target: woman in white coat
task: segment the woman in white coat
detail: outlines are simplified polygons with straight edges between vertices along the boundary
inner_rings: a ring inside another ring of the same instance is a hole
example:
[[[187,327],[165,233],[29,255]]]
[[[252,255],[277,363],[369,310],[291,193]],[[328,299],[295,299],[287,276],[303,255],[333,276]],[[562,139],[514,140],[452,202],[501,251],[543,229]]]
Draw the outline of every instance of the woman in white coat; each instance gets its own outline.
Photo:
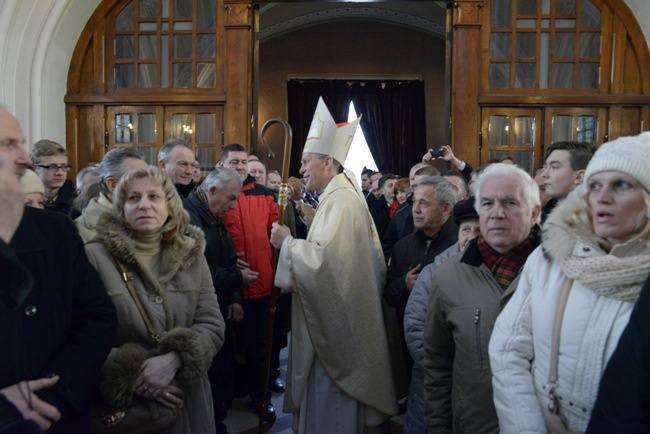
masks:
[[[528,258],[515,294],[497,320],[490,344],[490,361],[493,374],[494,399],[501,431],[505,433],[547,433],[544,417],[550,403],[554,403],[571,431],[585,431],[597,395],[600,378],[626,324],[643,283],[650,272],[650,136],[650,132],[637,136],[620,138],[601,146],[588,165],[585,175],[586,194],[580,198],[567,199],[554,210],[544,225],[542,245]],[[560,330],[557,381],[549,382],[553,328],[561,296],[566,284],[570,287]]]

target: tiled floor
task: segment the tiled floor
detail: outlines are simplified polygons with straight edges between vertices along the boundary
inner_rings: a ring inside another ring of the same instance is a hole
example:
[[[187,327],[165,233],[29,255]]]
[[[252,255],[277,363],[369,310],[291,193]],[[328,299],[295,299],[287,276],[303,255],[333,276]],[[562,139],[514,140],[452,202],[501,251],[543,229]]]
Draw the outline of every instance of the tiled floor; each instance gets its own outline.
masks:
[[[258,433],[259,419],[248,407],[249,402],[247,397],[240,399],[235,399],[225,422],[228,428],[229,434],[254,434]],[[265,423],[262,428],[262,433],[273,434],[292,434],[292,415],[287,413],[282,413],[283,399],[283,395],[279,394],[273,394],[272,401],[278,416],[274,423]],[[390,429],[386,434],[402,434],[402,415],[392,419]],[[286,378],[287,348],[282,350],[280,357],[280,378],[284,381]]]

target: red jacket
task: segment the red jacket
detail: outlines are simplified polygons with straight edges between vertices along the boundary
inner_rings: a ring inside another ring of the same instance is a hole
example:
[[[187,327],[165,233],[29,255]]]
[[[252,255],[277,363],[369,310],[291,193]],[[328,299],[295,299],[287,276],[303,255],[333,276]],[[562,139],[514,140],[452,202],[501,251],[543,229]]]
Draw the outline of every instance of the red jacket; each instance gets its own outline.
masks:
[[[278,220],[278,206],[275,202],[273,191],[254,182],[254,178],[249,176],[244,182],[241,196],[237,203],[235,208],[226,214],[224,220],[231,235],[238,253],[243,252],[242,260],[249,263],[252,270],[260,273],[257,281],[250,286],[243,289],[243,298],[248,301],[270,296],[273,280],[273,258],[272,247],[270,243],[270,233],[272,224]]]

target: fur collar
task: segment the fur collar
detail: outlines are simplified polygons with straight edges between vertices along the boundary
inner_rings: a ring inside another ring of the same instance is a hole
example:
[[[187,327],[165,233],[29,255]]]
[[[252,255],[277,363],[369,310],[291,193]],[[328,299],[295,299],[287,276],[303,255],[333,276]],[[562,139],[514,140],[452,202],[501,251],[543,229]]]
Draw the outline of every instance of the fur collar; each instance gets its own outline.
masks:
[[[562,263],[572,256],[588,256],[609,254],[618,257],[625,257],[649,253],[649,244],[644,240],[635,240],[613,246],[608,253],[603,247],[604,241],[593,232],[591,228],[578,219],[572,218],[578,209],[582,209],[585,205],[582,198],[573,198],[569,197],[559,203],[549,216],[543,227],[542,244],[546,257]]]
[[[162,257],[160,275],[156,280],[164,285],[172,279],[179,270],[185,270],[191,267],[196,260],[202,255],[205,248],[205,239],[202,231],[197,226],[189,225],[187,233],[176,237],[173,244],[162,244],[161,250]],[[100,217],[97,228],[97,232],[109,252],[125,263],[137,265],[135,254],[135,241],[130,230],[123,227],[115,216],[110,213],[105,213]],[[147,271],[139,267],[149,278]]]
[[[639,239],[616,245],[606,252],[601,246],[600,240],[586,224],[574,217],[576,211],[584,207],[584,202],[579,199],[567,199],[556,207],[545,223],[543,238],[543,248],[547,257],[557,262],[567,278],[574,279],[598,295],[624,301],[635,301],[650,271],[650,248],[645,239]]]
[[[561,263],[572,255],[578,240],[602,251],[597,237],[588,226],[579,221],[573,221],[569,222],[569,217],[575,214],[576,211],[586,206],[581,198],[568,198],[559,202],[548,217],[543,226],[542,235],[542,244],[545,255],[549,258]]]

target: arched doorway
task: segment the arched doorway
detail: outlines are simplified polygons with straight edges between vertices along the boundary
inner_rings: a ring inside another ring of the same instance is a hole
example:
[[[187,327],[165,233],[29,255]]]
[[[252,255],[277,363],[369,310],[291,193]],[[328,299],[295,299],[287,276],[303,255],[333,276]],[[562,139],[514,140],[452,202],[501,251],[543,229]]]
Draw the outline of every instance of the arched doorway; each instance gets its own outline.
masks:
[[[250,141],[250,74],[252,14],[249,2],[225,2],[221,0],[105,0],[95,10],[76,46],[68,78],[68,90],[65,98],[66,112],[67,145],[73,162],[82,168],[88,161],[99,161],[106,151],[116,146],[133,146],[152,164],[156,164],[157,152],[165,141],[177,137],[186,139],[193,145],[203,171],[211,170],[223,143],[239,142],[247,146]]]
[[[190,134],[206,170],[213,161],[222,143],[239,142],[249,146],[254,142],[251,123],[256,120],[258,101],[254,92],[255,44],[252,31],[255,25],[254,4],[249,1],[184,0],[172,3],[187,6],[172,11],[169,0],[104,0],[95,10],[77,44],[69,71],[66,98],[66,143],[75,169],[100,159],[110,146],[137,146],[151,161],[163,141],[175,134]],[[594,136],[600,141],[615,137],[648,129],[650,118],[647,100],[650,73],[648,47],[637,22],[623,0],[592,0],[593,5],[603,13],[602,50],[592,63],[598,65],[601,77],[612,77],[594,89],[555,89],[497,88],[489,83],[491,63],[510,63],[515,71],[519,63],[540,64],[540,56],[520,62],[515,47],[510,58],[493,58],[489,52],[492,35],[491,10],[497,0],[458,0],[450,10],[453,41],[450,59],[451,95],[451,116],[433,116],[447,126],[451,117],[451,138],[457,153],[475,166],[487,162],[490,152],[520,152],[513,143],[501,142],[491,150],[489,132],[491,120],[529,126],[533,118],[537,137],[530,162],[535,167],[554,132],[546,127],[554,120],[573,127],[593,124],[594,116],[599,126]],[[538,12],[515,9],[528,2],[509,2],[514,24],[495,33],[519,34],[518,20],[536,23],[535,32],[543,34],[545,4],[555,4],[550,0],[533,1]],[[169,51],[173,46],[169,42],[177,36],[183,41],[189,34],[192,46],[190,57],[170,55],[164,69],[162,56],[152,59],[145,49],[154,35],[160,54],[163,49],[163,36],[167,37]],[[117,16],[130,7],[133,11],[133,29],[116,27]],[[214,10],[214,29],[205,29],[197,20],[199,11]],[[214,57],[196,57],[202,47],[210,47],[211,31],[213,35]],[[189,87],[174,81],[177,73],[191,78]],[[118,36],[122,41],[132,38],[132,55],[127,45],[116,45]],[[130,67],[133,81],[125,77]],[[149,16],[153,6],[157,17]],[[522,116],[516,110],[530,110]],[[574,0],[579,5],[588,0]],[[427,116],[432,106],[427,103]]]

